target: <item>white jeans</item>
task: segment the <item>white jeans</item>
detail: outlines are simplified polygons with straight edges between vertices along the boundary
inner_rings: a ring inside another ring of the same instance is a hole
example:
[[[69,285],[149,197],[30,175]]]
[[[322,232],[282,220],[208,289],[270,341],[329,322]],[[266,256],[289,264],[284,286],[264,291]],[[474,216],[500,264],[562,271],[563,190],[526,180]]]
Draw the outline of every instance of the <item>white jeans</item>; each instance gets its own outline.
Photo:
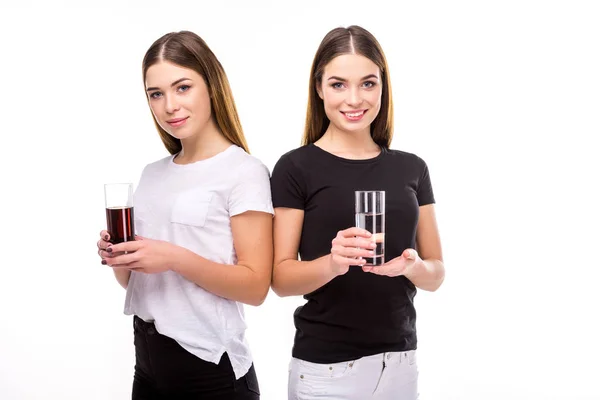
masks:
[[[289,370],[288,400],[312,400],[316,399],[339,400],[363,400],[367,399],[388,400],[418,400],[417,384],[418,374],[415,351],[382,353],[365,357],[352,361],[329,364],[318,364],[292,358]]]

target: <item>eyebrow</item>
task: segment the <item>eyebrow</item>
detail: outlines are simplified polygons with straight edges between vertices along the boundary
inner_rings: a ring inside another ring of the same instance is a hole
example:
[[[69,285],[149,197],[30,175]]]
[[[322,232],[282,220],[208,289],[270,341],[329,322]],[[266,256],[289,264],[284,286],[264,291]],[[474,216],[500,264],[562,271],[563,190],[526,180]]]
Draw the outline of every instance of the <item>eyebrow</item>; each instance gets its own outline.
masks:
[[[343,78],[335,76],[332,76],[327,79],[329,80],[336,80],[344,82],[348,81],[347,80]],[[375,74],[371,74],[362,78],[361,80],[371,79],[372,78],[379,79]]]
[[[191,80],[191,79],[184,77],[173,82],[170,86],[172,87],[183,81],[187,80]],[[159,88],[157,87],[150,87],[145,90],[148,91],[159,90]]]

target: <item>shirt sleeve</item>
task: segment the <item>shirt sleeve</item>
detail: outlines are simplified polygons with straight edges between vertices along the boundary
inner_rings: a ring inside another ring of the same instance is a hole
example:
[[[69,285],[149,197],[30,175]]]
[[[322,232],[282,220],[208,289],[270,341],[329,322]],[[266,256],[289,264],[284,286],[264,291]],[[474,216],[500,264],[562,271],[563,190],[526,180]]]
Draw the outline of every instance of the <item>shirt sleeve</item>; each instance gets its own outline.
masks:
[[[423,170],[420,178],[418,182],[417,194],[417,198],[419,206],[422,206],[435,203],[435,200],[430,177],[429,170],[427,164],[422,160]]]
[[[229,213],[230,217],[249,211],[256,211],[274,214],[272,204],[269,177],[269,172],[265,165],[255,158],[251,158],[240,167],[240,171],[237,177],[237,181],[232,190],[229,197],[228,202]]]
[[[305,207],[305,186],[303,182],[301,171],[290,159],[289,155],[286,154],[279,159],[274,168],[271,178],[271,185],[273,204],[274,208],[281,207],[299,209],[303,210]]]

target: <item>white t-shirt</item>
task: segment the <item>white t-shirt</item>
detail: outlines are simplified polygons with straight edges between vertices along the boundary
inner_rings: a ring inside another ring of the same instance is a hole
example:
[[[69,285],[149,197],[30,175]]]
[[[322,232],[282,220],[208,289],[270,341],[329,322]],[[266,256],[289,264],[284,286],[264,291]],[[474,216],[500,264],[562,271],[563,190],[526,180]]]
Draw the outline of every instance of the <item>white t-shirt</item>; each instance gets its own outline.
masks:
[[[224,264],[237,264],[237,258],[233,243],[230,217],[251,210],[273,214],[268,168],[235,144],[224,151],[208,159],[185,165],[178,165],[173,162],[173,155],[146,166],[134,195],[135,234],[148,238],[167,241],[192,251],[207,259]],[[246,328],[242,304],[213,294],[173,271],[154,274],[132,272],[128,285],[124,311],[128,315],[136,315],[146,321],[154,321],[158,332],[174,339],[184,348],[202,359],[217,364],[223,353],[227,352],[232,364],[236,379],[246,374],[252,363],[252,357],[246,342],[244,333]]]

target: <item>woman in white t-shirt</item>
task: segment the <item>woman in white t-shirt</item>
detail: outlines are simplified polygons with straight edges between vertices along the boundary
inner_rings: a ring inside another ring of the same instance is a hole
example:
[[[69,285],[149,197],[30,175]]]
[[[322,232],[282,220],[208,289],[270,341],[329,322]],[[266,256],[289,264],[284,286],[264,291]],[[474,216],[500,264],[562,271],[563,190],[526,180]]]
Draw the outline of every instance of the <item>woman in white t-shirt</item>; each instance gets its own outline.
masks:
[[[118,281],[127,290],[124,313],[133,316],[136,357],[132,399],[259,399],[259,390],[250,352],[244,336],[245,328],[243,303],[258,306],[264,301],[270,286],[272,259],[272,206],[268,170],[259,160],[249,155],[229,84],[221,64],[203,40],[194,33],[184,31],[165,35],[152,44],[143,59],[143,78],[149,105],[159,134],[170,156],[145,166],[134,197],[136,241],[112,243],[107,231],[103,229],[98,246],[103,265],[111,266]]]

